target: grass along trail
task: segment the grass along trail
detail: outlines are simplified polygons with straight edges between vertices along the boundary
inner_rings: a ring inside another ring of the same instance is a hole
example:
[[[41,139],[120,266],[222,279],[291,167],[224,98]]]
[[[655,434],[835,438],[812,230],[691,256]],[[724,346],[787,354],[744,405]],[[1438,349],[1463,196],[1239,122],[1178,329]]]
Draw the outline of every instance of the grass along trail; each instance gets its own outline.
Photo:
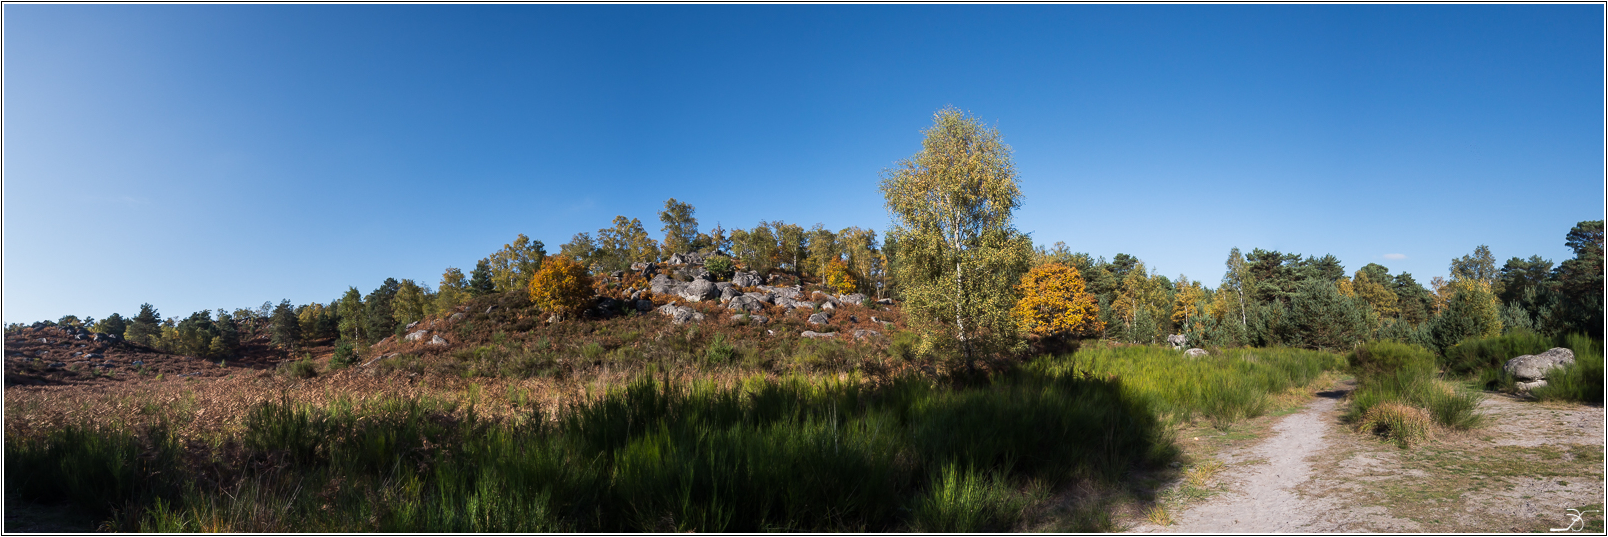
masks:
[[[1133,529],[1137,532],[1232,533],[1309,532],[1333,531],[1332,524],[1320,516],[1335,507],[1330,499],[1305,497],[1297,492],[1297,487],[1312,478],[1312,465],[1309,459],[1323,449],[1329,434],[1345,434],[1345,431],[1333,431],[1333,413],[1343,392],[1324,392],[1300,412],[1285,417],[1273,428],[1274,436],[1240,454],[1224,456],[1241,461],[1265,461],[1265,464],[1234,464],[1216,479],[1231,491],[1189,506],[1182,512],[1172,516],[1172,524],[1164,527],[1148,522]]]

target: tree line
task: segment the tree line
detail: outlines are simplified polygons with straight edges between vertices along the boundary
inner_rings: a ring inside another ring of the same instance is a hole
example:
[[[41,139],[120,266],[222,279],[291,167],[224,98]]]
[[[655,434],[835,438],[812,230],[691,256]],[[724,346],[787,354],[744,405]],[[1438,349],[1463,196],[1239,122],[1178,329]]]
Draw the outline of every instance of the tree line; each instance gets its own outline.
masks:
[[[522,235],[476,263],[469,273],[448,266],[436,287],[412,280],[388,278],[366,295],[353,286],[331,301],[294,306],[288,300],[230,312],[202,310],[184,318],[161,318],[148,303],[132,319],[113,314],[102,320],[64,316],[57,323],[80,325],[169,352],[209,357],[232,356],[242,343],[264,335],[286,350],[329,337],[351,345],[372,344],[427,316],[449,314],[471,298],[494,293],[536,292],[530,283],[557,257],[569,265],[550,276],[575,288],[575,277],[629,271],[635,263],[663,261],[673,254],[702,254],[711,272],[756,271],[769,281],[810,282],[836,292],[898,298],[922,334],[922,352],[949,351],[965,358],[1024,349],[1027,339],[1101,339],[1133,343],[1158,343],[1177,333],[1193,346],[1281,346],[1339,350],[1367,340],[1396,340],[1442,350],[1466,338],[1524,331],[1546,334],[1581,333],[1602,339],[1603,220],[1579,222],[1564,238],[1576,256],[1557,264],[1537,256],[1511,258],[1499,267],[1486,245],[1450,262],[1448,278],[1433,277],[1427,287],[1408,274],[1372,262],[1348,274],[1338,259],[1259,249],[1229,251],[1223,275],[1215,288],[1182,276],[1171,280],[1124,252],[1109,259],[1072,251],[1065,243],[1037,247],[1013,225],[1012,212],[1022,203],[1019,182],[1009,149],[996,130],[950,107],[938,112],[917,154],[883,173],[882,189],[894,224],[880,241],[875,231],[854,226],[838,230],[765,220],[748,229],[701,228],[692,205],[670,198],[658,214],[662,238],[653,238],[638,218],[615,217],[611,227],[576,234],[552,256],[543,242]]]

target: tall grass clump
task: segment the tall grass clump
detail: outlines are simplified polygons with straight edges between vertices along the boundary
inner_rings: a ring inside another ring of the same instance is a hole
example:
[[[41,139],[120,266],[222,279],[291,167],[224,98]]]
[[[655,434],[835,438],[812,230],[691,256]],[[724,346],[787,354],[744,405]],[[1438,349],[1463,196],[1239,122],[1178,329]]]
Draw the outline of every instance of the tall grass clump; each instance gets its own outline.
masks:
[[[1027,368],[1046,371],[1080,370],[1101,378],[1117,378],[1132,396],[1146,400],[1158,413],[1176,420],[1204,419],[1223,429],[1242,420],[1262,415],[1272,406],[1271,396],[1312,383],[1326,371],[1343,368],[1343,357],[1337,354],[1296,349],[1238,349],[1198,358],[1185,358],[1179,352],[1164,348],[1136,346],[1109,348],[1085,348],[1063,359],[1035,362]]]
[[[1604,376],[1603,363],[1604,353],[1602,343],[1583,335],[1573,334],[1564,338],[1564,346],[1571,349],[1574,354],[1575,364],[1549,372],[1547,376],[1547,385],[1533,389],[1531,393],[1540,400],[1569,401],[1600,405],[1603,403],[1604,388],[1603,383]]]
[[[1461,390],[1436,378],[1435,356],[1428,350],[1415,345],[1376,340],[1358,347],[1347,357],[1351,369],[1358,379],[1358,387],[1350,396],[1350,406],[1346,417],[1361,431],[1374,433],[1396,441],[1403,449],[1430,437],[1429,422],[1451,429],[1468,429],[1478,425],[1483,417],[1475,411],[1482,395]]]
[[[38,435],[17,437],[8,434],[4,442],[6,490],[38,502],[69,502],[97,516],[125,518],[124,523],[138,518],[138,506],[179,494],[181,448],[164,425],[152,426],[139,433],[124,429],[98,430],[76,425],[70,425]]]

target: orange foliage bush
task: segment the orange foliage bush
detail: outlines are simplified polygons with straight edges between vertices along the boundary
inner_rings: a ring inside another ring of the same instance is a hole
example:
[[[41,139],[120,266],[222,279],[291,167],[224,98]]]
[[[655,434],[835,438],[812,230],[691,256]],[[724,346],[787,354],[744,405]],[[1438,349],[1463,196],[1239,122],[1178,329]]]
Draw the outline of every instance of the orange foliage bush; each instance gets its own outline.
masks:
[[[561,256],[549,259],[535,275],[530,282],[529,291],[532,303],[543,312],[555,314],[578,314],[590,305],[590,301],[593,295],[592,280],[584,267],[567,257]]]
[[[1104,326],[1098,319],[1099,307],[1094,296],[1086,291],[1084,281],[1076,269],[1057,263],[1048,263],[1035,267],[1025,274],[1016,288],[1021,297],[1012,313],[1022,331],[1043,336],[1081,336],[1099,332]]]

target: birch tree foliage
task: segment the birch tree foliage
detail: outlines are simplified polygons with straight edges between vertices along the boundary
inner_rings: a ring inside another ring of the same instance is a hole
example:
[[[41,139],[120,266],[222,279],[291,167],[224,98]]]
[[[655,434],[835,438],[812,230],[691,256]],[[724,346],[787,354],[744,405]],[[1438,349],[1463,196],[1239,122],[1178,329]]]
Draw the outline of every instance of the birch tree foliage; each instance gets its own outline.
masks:
[[[976,353],[1000,350],[1019,341],[1017,328],[1010,314],[1016,302],[1015,286],[1032,258],[1031,240],[1013,227],[1012,212],[1022,203],[1018,177],[1009,149],[995,130],[951,107],[936,112],[933,126],[926,130],[922,150],[883,173],[881,187],[894,224],[888,233],[899,252],[889,269],[900,284],[906,314],[923,327],[922,351],[956,343],[969,368]]]

